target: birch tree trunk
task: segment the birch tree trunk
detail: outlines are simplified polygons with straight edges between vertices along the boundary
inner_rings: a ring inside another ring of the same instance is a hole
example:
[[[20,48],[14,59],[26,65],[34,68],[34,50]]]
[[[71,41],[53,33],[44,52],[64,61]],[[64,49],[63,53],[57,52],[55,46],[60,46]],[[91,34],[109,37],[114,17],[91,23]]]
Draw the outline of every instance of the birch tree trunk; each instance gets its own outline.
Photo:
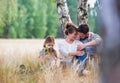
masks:
[[[77,16],[78,21],[78,25],[83,24],[87,24],[88,22],[88,16],[87,9],[88,11],[87,2],[89,0],[79,0],[78,3],[78,18]]]
[[[70,17],[68,8],[66,0],[56,0],[58,12],[59,17],[61,25],[63,32],[65,31],[65,24],[68,22],[72,22]]]

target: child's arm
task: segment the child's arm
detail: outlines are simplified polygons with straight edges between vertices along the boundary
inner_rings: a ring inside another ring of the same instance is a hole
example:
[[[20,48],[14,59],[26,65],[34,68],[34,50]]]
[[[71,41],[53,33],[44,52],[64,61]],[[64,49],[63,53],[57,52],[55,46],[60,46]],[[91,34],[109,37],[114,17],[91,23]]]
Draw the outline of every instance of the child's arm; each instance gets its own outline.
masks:
[[[42,49],[39,54],[39,65],[43,65],[44,61],[45,54],[45,50],[43,49]]]
[[[43,56],[39,56],[39,64],[40,66],[43,65]]]

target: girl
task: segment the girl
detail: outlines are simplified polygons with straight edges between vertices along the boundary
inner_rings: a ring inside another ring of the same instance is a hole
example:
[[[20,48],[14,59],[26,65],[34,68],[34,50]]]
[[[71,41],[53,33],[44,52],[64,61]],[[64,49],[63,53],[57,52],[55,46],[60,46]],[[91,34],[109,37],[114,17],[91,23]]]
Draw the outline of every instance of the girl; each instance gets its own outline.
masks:
[[[44,64],[53,65],[54,65],[58,57],[57,56],[56,50],[54,48],[55,41],[54,38],[55,37],[49,36],[45,39],[44,43],[43,48],[40,52],[39,59],[39,63],[41,67],[42,68]]]

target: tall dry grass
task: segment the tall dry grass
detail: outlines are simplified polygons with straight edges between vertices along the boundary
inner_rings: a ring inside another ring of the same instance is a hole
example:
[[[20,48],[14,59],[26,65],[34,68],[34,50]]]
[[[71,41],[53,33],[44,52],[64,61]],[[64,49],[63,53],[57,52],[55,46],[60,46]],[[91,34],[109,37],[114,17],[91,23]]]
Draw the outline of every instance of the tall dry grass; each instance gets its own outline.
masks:
[[[87,70],[91,71],[90,72],[90,74],[86,76],[79,76],[77,72],[75,72],[72,68],[68,66],[64,69],[63,69],[60,67],[58,67],[51,69],[51,67],[47,65],[43,70],[40,70],[39,61],[38,63],[39,50],[40,44],[41,46],[43,42],[34,40],[30,42],[29,40],[24,40],[28,43],[23,43],[25,41],[22,41],[22,43],[15,42],[13,41],[5,42],[7,41],[1,43],[0,46],[1,46],[0,51],[0,83],[99,83],[99,81],[98,64],[93,64],[94,62],[92,61],[88,63],[91,63],[87,66]]]

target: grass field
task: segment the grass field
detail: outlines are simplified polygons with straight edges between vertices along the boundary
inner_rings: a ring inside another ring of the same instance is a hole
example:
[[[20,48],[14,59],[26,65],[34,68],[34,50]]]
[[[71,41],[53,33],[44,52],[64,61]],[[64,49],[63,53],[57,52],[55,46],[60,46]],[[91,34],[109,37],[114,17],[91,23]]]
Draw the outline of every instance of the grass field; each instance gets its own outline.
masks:
[[[48,67],[43,70],[40,70],[39,63],[38,65],[38,60],[39,52],[42,47],[43,43],[44,40],[34,39],[20,39],[22,40],[16,39],[0,39],[0,83],[99,83],[99,77],[98,66],[97,64],[91,65],[90,64],[87,68],[90,72],[91,73],[87,76],[78,76],[78,74],[73,70],[69,67],[63,70],[64,69],[58,68],[52,69],[52,70]],[[56,39],[56,42],[61,41],[61,39]]]

